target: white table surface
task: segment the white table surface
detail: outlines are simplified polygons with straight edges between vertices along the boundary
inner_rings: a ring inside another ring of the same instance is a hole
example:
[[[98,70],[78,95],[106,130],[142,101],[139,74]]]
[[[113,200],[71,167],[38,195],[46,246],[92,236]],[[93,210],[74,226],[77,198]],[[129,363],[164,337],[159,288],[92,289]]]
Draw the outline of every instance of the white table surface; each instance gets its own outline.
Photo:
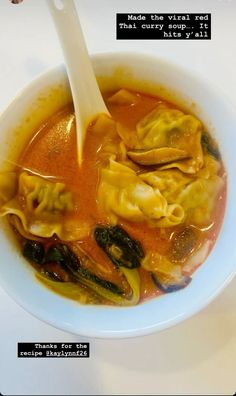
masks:
[[[234,280],[218,298],[199,314],[183,323],[164,332],[145,337],[125,340],[107,340],[87,339],[62,332],[38,320],[27,313],[8,297],[4,291],[0,288],[0,390],[3,394],[26,395],[135,394],[194,394],[233,395],[236,390],[236,371],[235,367],[236,345],[236,280]],[[81,20],[90,52],[129,50],[136,50],[154,53],[190,68],[217,84],[236,107],[236,0],[78,0],[77,5],[80,11]],[[8,0],[0,0],[0,111],[2,111],[18,90],[40,73],[62,61],[62,54],[44,0],[26,0],[20,5],[11,5]],[[212,41],[115,41],[115,12],[212,12]],[[91,344],[91,357],[87,359],[17,359],[16,354],[17,342],[74,342],[88,340]]]

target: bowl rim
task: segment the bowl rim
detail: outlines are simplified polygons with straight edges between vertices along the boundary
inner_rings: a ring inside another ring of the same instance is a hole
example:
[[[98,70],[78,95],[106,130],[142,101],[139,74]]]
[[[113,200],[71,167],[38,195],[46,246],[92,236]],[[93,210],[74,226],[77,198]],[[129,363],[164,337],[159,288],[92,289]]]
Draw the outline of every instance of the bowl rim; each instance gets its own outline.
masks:
[[[169,328],[193,316],[209,304],[212,300],[216,298],[229,283],[233,278],[236,273],[236,267],[235,264],[225,277],[220,286],[212,287],[206,299],[198,299],[192,303],[190,309],[160,323],[150,324],[141,328],[130,328],[113,330],[86,328],[83,329],[75,328],[69,323],[61,321],[60,317],[51,319],[45,312],[35,310],[35,306],[27,301],[7,284],[4,279],[0,279],[0,284],[9,296],[19,305],[35,317],[59,329],[75,334],[87,337],[100,338],[127,338],[147,335],[159,331]],[[202,84],[206,84],[208,90],[219,97],[220,88],[216,88],[212,83],[201,77],[194,72],[176,64],[173,62],[157,56],[139,52],[130,52],[123,51],[119,52],[107,52],[97,53],[91,56],[93,62],[115,58],[123,63],[128,59],[147,62],[155,62],[164,66],[173,67],[176,71],[180,71],[196,83]],[[0,116],[0,124],[14,105],[30,90],[36,87],[40,86],[40,82],[50,78],[56,73],[60,73],[66,77],[66,73],[64,65],[60,65],[43,72],[28,84],[20,90]],[[157,299],[152,299],[138,306],[126,308],[115,307],[110,309],[106,307],[103,309],[107,312],[127,312],[127,310],[139,313],[141,307],[149,305],[151,307]],[[235,126],[236,124],[236,118],[233,106],[230,101],[225,99],[225,95],[222,95],[220,101],[224,103],[232,117],[235,118]],[[102,312],[101,307],[96,307],[94,310]],[[221,227],[220,235],[224,226],[224,221]],[[225,210],[225,219],[227,214]]]

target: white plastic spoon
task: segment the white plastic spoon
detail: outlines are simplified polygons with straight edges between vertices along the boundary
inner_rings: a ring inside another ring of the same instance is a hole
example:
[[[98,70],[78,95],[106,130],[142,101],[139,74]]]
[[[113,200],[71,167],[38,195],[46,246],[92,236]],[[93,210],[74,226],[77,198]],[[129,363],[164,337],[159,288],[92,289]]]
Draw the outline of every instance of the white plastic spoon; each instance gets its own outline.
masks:
[[[83,156],[83,146],[87,128],[92,119],[100,113],[110,115],[104,102],[98,86],[91,62],[87,49],[75,5],[73,0],[47,0],[48,5],[52,15],[59,38],[64,55],[68,76],[71,88],[75,111],[77,136],[78,158],[79,165],[81,165]]]

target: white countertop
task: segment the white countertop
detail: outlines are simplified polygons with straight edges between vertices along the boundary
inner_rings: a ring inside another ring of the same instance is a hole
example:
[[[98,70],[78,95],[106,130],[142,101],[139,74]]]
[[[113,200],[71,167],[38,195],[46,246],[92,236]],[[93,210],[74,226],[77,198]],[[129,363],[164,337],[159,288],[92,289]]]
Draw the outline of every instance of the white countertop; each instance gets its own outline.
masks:
[[[192,394],[233,395],[236,390],[236,371],[235,367],[236,345],[236,280],[234,280],[218,298],[199,314],[179,325],[163,332],[140,338],[124,340],[105,340],[87,339],[62,332],[38,320],[27,313],[8,297],[4,291],[0,289],[0,392],[5,395],[35,395],[126,394],[164,394]],[[131,0],[76,0],[90,53],[104,51],[135,50],[158,54],[162,57],[175,61],[199,73],[218,85],[226,96],[236,105],[236,1],[229,0]],[[0,0],[0,112],[10,102],[15,93],[40,73],[62,61],[62,54],[44,0],[26,0],[20,5],[11,5],[8,0]],[[178,12],[212,12],[212,41],[116,41],[115,16],[117,12],[173,13]],[[17,342],[75,342],[77,341],[89,341],[91,350],[89,359],[17,359]]]

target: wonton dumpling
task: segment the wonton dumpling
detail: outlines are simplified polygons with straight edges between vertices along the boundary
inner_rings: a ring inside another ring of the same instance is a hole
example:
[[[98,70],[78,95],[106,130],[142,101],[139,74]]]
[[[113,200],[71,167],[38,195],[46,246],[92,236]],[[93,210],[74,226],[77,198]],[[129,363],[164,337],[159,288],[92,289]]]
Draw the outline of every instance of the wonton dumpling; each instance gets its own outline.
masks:
[[[30,212],[35,215],[42,213],[43,214],[49,215],[56,211],[69,211],[73,209],[72,197],[70,192],[65,191],[65,185],[62,183],[57,183],[51,182],[41,177],[37,176],[28,175],[27,173],[22,173],[19,178],[19,190],[18,192],[19,196],[23,195],[26,199],[26,210]]]
[[[218,172],[220,168],[220,163],[213,158],[209,155],[204,155],[204,160],[205,166],[196,174],[196,178],[190,184],[185,186],[180,193],[178,197],[177,202],[183,206],[188,216],[195,224],[202,225],[208,224],[210,220],[212,212],[216,203],[217,197],[224,183],[222,177],[218,176]]]
[[[201,142],[201,138],[202,126],[200,121],[192,115],[187,115],[179,110],[169,108],[163,105],[159,105],[150,113],[137,124],[135,132],[126,130],[126,128],[120,125],[117,126],[117,131],[128,147],[134,149],[148,149],[170,147],[183,150],[189,155],[190,159],[188,159],[172,162],[161,167],[161,169],[177,168],[186,173],[193,174],[197,172],[203,165],[203,156]]]
[[[48,238],[55,234],[63,240],[74,240],[78,238],[78,234],[81,230],[69,221],[63,218],[63,214],[73,210],[73,205],[71,193],[66,191],[64,183],[53,183],[41,177],[22,173],[19,177],[18,186],[17,190],[17,179],[12,178],[12,189],[15,189],[16,195],[6,202],[0,209],[0,216],[11,215],[11,222],[23,236],[28,238],[32,235],[42,238]]]
[[[183,189],[183,188],[194,180],[191,176],[185,174],[180,171],[175,169],[170,169],[172,170],[167,170],[150,172],[139,175],[141,179],[153,187],[159,189],[166,199],[167,199],[168,203],[175,203],[179,194]]]
[[[210,155],[209,156],[208,154],[204,156],[204,166],[201,170],[197,172],[196,176],[199,177],[206,179],[209,179],[211,176],[216,175],[217,175],[221,167],[220,163]]]
[[[109,158],[112,156],[117,157],[118,160],[123,161],[127,160],[127,151],[123,141],[120,138],[117,132],[116,123],[113,119],[104,114],[100,114],[97,118],[88,133],[93,133],[96,135],[100,135],[102,139],[101,140],[101,145],[98,151],[98,156],[99,160],[98,163],[104,163],[108,162]]]
[[[199,225],[206,225],[210,220],[211,215],[216,202],[217,197],[223,184],[223,181],[221,177],[217,175],[220,167],[220,164],[210,156],[206,155],[204,159],[205,164],[203,168],[193,176],[184,174],[181,171],[174,169],[150,172],[140,175],[140,178],[154,188],[158,188],[169,204],[176,203],[180,205],[184,210],[187,218],[191,218],[192,222]]]
[[[147,184],[130,168],[111,159],[108,168],[102,169],[100,185],[98,191],[98,200],[100,208],[109,215],[109,220],[113,223],[117,222],[118,216],[133,221],[147,221],[156,226],[163,226],[163,227],[175,225],[181,223],[184,217],[184,212],[181,206],[177,204],[168,205],[167,201],[161,193],[158,188],[153,188]]]
[[[178,197],[177,202],[182,205],[191,221],[196,224],[201,225],[207,224],[210,220],[210,218],[216,202],[216,199],[223,184],[223,179],[216,175],[208,179],[199,178],[195,181],[191,183],[180,193]]]

